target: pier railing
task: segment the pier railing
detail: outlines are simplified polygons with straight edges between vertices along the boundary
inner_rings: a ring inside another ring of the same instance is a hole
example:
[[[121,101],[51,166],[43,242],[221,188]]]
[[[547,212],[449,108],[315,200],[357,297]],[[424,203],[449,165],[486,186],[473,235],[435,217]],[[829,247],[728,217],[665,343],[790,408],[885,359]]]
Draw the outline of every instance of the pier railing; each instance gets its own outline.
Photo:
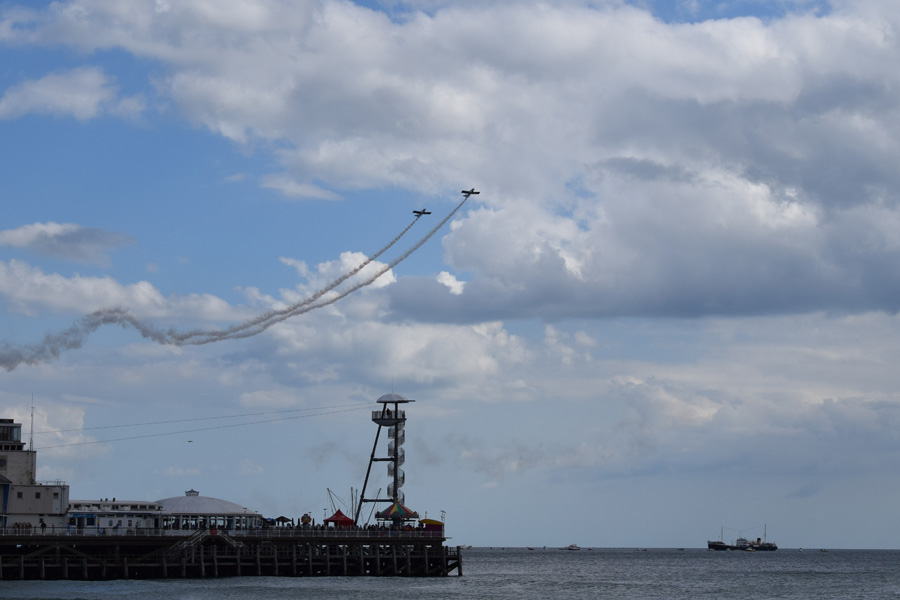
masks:
[[[233,538],[250,537],[257,538],[318,540],[345,539],[445,539],[444,532],[418,529],[408,530],[388,530],[371,528],[350,529],[320,528],[290,528],[270,527],[255,529],[236,529],[230,530],[213,528],[206,530],[210,535],[223,534]],[[193,529],[115,528],[86,528],[79,530],[74,528],[56,527],[43,529],[36,527],[29,528],[10,528],[0,529],[0,536],[17,537],[86,537],[109,536],[136,537],[172,537],[185,538],[196,535],[203,530]]]
[[[308,528],[270,528],[259,530],[243,530],[229,531],[228,534],[235,537],[246,536],[280,538],[301,538],[305,539],[314,538],[416,538],[444,538],[444,532],[413,529],[414,530],[388,530],[363,528],[359,529],[338,529],[328,528],[324,529]]]

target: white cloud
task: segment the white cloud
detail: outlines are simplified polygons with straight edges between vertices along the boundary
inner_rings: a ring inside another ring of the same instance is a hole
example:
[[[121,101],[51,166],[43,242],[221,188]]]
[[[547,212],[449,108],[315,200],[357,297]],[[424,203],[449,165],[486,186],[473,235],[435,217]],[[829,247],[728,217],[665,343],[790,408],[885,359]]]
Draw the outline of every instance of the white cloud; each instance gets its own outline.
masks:
[[[843,5],[825,16],[803,11],[777,19],[740,18],[669,24],[636,7],[621,4],[441,3],[428,13],[408,12],[396,20],[351,3],[334,1],[235,3],[213,17],[204,1],[121,7],[97,0],[83,0],[39,17],[11,13],[7,20],[26,19],[31,43],[48,37],[86,49],[114,47],[159,61],[168,70],[156,85],[192,121],[243,145],[271,144],[283,170],[261,177],[262,185],[293,198],[336,199],[336,190],[390,185],[426,192],[457,188],[460,180],[484,182],[479,200],[490,208],[461,221],[445,243],[452,265],[472,273],[464,290],[444,277],[442,291],[456,298],[424,303],[414,312],[401,302],[396,310],[434,319],[430,305],[458,320],[494,319],[505,315],[744,314],[833,308],[896,310],[895,290],[873,271],[896,258],[883,230],[862,250],[841,222],[843,211],[859,211],[866,222],[897,214],[889,192],[900,184],[895,168],[900,146],[891,135],[898,100],[890,92],[898,56],[889,34],[896,21],[869,5],[857,11]],[[94,69],[95,88],[106,89],[104,75]]]
[[[52,459],[65,461],[84,458],[95,458],[108,452],[108,447],[95,443],[98,437],[81,431],[85,424],[86,407],[73,406],[66,402],[60,402],[40,396],[35,403],[33,411],[34,420],[33,424],[34,438],[31,437],[32,426],[31,407],[22,403],[11,394],[0,392],[0,398],[4,398],[4,418],[11,418],[22,425],[22,435],[27,449],[33,444],[33,448],[40,451],[41,455]],[[39,469],[39,476],[56,480],[55,473],[62,479],[68,478],[66,467],[41,465]]]
[[[118,117],[135,117],[144,110],[144,102],[140,97],[118,98],[116,87],[100,69],[92,67],[83,67],[65,72],[49,74],[40,79],[22,82],[6,90],[0,98],[0,119],[13,119],[29,114],[46,114],[56,116],[71,116],[79,120],[86,120],[96,118],[105,112]]]
[[[313,184],[298,182],[282,175],[268,176],[263,179],[262,187],[277,190],[287,197],[315,199],[320,200],[335,200],[340,199],[338,195]]]
[[[52,222],[20,226],[19,228],[0,231],[0,245],[27,249],[42,255],[104,264],[108,262],[107,253],[110,249],[126,244],[133,243],[133,239],[128,236],[95,228],[89,228],[69,223],[61,224]]]
[[[453,295],[461,295],[464,289],[465,282],[462,282],[457,279],[453,275],[446,271],[442,271],[437,277],[437,281],[448,288]]]
[[[338,259],[319,263],[314,271],[309,269],[305,262],[285,257],[278,259],[284,264],[294,267],[298,274],[306,279],[306,283],[299,286],[294,290],[283,290],[284,301],[289,304],[295,303],[329,286],[339,279],[343,280],[329,295],[323,296],[323,301],[374,277],[388,265],[376,260],[370,260],[368,256],[360,252],[345,251],[341,253]],[[390,285],[398,280],[392,270],[388,269],[366,288],[379,289]],[[356,273],[351,277],[344,279],[351,272]]]
[[[18,260],[11,260],[6,262],[0,261],[0,294],[6,297],[9,304],[26,313],[34,313],[38,308],[85,314],[104,308],[122,306],[142,316],[153,317],[182,315],[203,318],[220,318],[229,319],[240,318],[241,313],[220,299],[208,294],[195,294],[173,298],[165,298],[154,286],[145,281],[124,285],[109,277],[85,277],[77,275],[68,277],[58,274],[46,274],[40,269]]]

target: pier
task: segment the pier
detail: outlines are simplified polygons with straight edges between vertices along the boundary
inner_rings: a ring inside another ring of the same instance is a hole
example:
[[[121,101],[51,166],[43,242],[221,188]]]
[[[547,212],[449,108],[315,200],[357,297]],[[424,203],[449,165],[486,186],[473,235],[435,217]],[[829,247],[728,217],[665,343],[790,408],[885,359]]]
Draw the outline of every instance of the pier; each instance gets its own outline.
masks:
[[[313,576],[366,576],[435,577],[463,574],[460,548],[443,546],[445,539],[424,531],[340,530],[298,529],[243,531],[200,530],[188,536],[171,536],[172,532],[151,530],[110,535],[85,535],[22,533],[9,530],[0,532],[0,580],[89,580],[190,578],[252,576],[304,577]]]
[[[9,418],[0,421],[0,580],[92,580],[275,576],[298,577],[325,576],[443,577],[453,574],[462,575],[461,547],[447,547],[443,521],[423,518],[404,504],[404,449],[406,414],[400,407],[414,401],[392,393],[378,399],[381,408],[371,414],[378,427],[362,491],[352,519],[337,509],[317,527],[309,513],[303,515],[295,528],[293,518],[268,519],[245,507],[222,499],[207,497],[192,489],[179,496],[154,501],[117,499],[69,500],[69,487],[63,482],[35,482],[36,452],[24,449],[20,425]],[[375,462],[387,462],[388,497],[365,497],[366,488]],[[388,503],[384,509],[375,513],[376,524],[361,523],[361,507],[366,503]],[[381,428],[388,428],[387,456],[377,456]]]

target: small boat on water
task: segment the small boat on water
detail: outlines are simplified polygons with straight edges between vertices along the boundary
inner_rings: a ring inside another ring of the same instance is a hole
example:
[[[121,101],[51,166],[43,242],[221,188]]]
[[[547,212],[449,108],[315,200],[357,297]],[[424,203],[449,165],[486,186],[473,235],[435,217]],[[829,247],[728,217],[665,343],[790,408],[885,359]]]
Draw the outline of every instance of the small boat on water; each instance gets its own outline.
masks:
[[[563,549],[573,551],[581,550],[581,549],[578,545],[574,544],[571,544]]]

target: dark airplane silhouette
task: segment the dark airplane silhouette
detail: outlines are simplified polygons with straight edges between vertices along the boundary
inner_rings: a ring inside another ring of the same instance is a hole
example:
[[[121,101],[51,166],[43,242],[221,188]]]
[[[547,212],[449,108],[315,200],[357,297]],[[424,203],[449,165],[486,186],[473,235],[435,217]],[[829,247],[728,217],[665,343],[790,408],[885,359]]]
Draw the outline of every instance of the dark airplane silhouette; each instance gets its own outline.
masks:
[[[418,218],[424,215],[428,215],[432,213],[423,208],[422,210],[414,210],[413,212],[416,216]]]
[[[462,192],[461,192],[465,197],[467,200],[471,195],[475,195],[480,194],[480,192],[475,190],[474,186],[471,190],[462,190]]]

